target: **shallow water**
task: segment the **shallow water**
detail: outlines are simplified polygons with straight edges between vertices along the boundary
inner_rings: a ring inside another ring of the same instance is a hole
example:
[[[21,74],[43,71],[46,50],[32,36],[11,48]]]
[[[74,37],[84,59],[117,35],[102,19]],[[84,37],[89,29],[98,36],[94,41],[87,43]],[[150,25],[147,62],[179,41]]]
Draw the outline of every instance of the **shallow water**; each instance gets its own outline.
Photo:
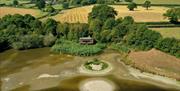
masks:
[[[132,76],[128,71],[128,70],[125,65],[122,64],[117,61],[121,55],[113,51],[109,50],[108,50],[104,53],[100,55],[89,57],[81,57],[62,54],[54,54],[50,53],[49,48],[41,48],[37,49],[32,49],[23,51],[9,50],[2,53],[0,53],[0,63],[1,91],[79,91],[79,84],[83,81],[92,78],[104,78],[109,80],[113,82],[116,86],[116,91],[179,91],[174,89],[177,89],[172,87],[162,83],[160,82],[152,81],[150,82],[157,83],[157,84],[147,83],[149,82],[142,79],[138,79]],[[79,68],[84,62],[93,58],[96,58],[101,59],[107,61],[113,65],[113,70],[109,73],[105,75],[97,76],[92,76],[85,74],[79,72]],[[167,87],[167,88],[163,88],[163,87]],[[172,89],[166,89],[170,88]]]

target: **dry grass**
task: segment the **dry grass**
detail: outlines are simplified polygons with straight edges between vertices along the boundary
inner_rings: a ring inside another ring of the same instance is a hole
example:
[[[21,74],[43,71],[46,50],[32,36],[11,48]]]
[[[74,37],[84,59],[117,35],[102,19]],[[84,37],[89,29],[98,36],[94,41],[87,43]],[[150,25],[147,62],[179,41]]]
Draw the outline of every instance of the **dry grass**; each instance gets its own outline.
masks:
[[[129,58],[131,59],[134,64],[134,66],[144,71],[146,71],[161,75],[170,77],[180,80],[180,59],[179,59],[175,57],[162,52],[154,49],[151,50],[146,52],[142,51],[144,52],[133,52],[129,54]]]
[[[163,37],[173,37],[179,39],[180,39],[180,28],[152,28],[152,30],[154,30],[162,34]]]
[[[17,8],[7,7],[0,7],[0,18],[8,14],[13,14],[11,15],[16,14],[22,14],[20,15],[30,14],[36,17],[39,16],[40,16],[41,12],[40,10],[30,9]]]
[[[134,17],[135,21],[142,22],[153,22],[166,21],[168,20],[164,19],[163,15],[162,14],[169,8],[161,7],[151,7],[150,10],[144,10],[146,9],[142,7],[138,7],[135,11],[129,11],[127,8],[127,6],[113,5],[112,8],[113,6],[118,13],[117,18],[119,17],[130,16]],[[91,12],[93,6],[84,6],[86,7],[81,7],[67,10],[63,11],[59,14],[53,17],[52,18],[58,21],[65,22],[73,23],[77,22],[86,23],[88,19],[88,17],[87,17],[89,12]]]

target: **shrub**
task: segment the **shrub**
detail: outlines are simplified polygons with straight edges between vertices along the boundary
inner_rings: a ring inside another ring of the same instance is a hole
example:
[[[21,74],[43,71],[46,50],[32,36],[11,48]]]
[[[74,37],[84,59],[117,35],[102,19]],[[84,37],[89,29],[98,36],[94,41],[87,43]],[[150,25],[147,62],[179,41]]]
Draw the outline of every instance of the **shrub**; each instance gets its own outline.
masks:
[[[43,36],[41,35],[26,35],[24,36],[20,36],[18,40],[12,43],[12,47],[15,49],[21,50],[33,48],[39,48],[44,46],[43,43]]]
[[[163,38],[165,39],[160,39],[156,45],[155,47],[160,50],[167,53],[171,53],[170,54],[175,56],[179,58],[180,56],[180,40],[173,38]]]
[[[50,47],[51,46],[55,43],[56,38],[57,37],[53,36],[54,35],[50,33],[50,34],[44,36],[44,38],[43,42],[44,46]]]

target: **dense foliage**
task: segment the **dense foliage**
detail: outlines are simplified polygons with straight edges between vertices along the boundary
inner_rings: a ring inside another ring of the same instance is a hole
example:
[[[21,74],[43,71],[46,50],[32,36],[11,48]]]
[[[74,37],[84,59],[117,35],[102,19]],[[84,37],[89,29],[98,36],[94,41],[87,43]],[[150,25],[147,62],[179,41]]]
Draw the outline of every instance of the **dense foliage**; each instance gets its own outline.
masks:
[[[129,35],[128,34],[127,42],[128,44],[134,47],[138,47],[136,48],[143,50],[148,50],[152,48],[155,48],[153,47],[157,44],[156,43],[161,37],[160,33],[150,30],[143,25],[139,25],[141,26],[138,26],[137,30],[133,32]]]
[[[173,8],[168,10],[167,10],[165,14],[164,12],[164,16],[169,19],[171,23],[178,23],[178,21],[180,18],[180,8]]]
[[[159,40],[156,46],[156,48],[164,52],[169,53],[172,55],[176,55],[175,56],[180,58],[180,40],[178,40],[174,38],[164,38],[163,40],[163,38]]]
[[[0,19],[0,38],[0,42],[1,50],[7,49],[13,47],[11,48],[18,49],[24,49],[37,48],[41,47],[48,46],[52,45],[53,41],[55,41],[54,35],[55,37],[56,35],[56,30],[57,22],[51,19],[49,19],[44,23],[43,23],[34,17],[28,14],[23,16],[18,14],[14,14],[16,15],[7,15]],[[50,35],[52,36],[50,37],[46,37]]]
[[[72,41],[64,40],[57,40],[55,45],[52,47],[52,51],[54,52],[61,53],[66,53],[74,55],[85,56],[90,56],[96,54],[100,52],[105,48],[105,44],[102,44],[98,43],[94,45],[82,45],[78,43]]]
[[[142,6],[146,8],[148,10],[151,6],[151,2],[147,0],[147,2],[146,0]]]
[[[65,53],[69,53],[74,55],[78,55],[89,56],[101,52],[105,46],[104,43],[113,44],[113,49],[118,49],[124,52],[129,53],[131,49],[144,50],[149,50],[153,48],[156,48],[162,51],[169,53],[174,56],[179,57],[180,53],[180,42],[178,39],[170,38],[164,38],[157,32],[148,29],[146,25],[137,24],[131,16],[127,16],[122,18],[115,19],[116,13],[114,9],[109,6],[105,5],[96,5],[91,12],[88,17],[90,21],[86,24],[87,23],[61,23],[56,21],[52,19],[47,19],[46,21],[42,22],[34,17],[28,14],[23,16],[18,14],[12,15],[7,15],[1,18],[0,19],[0,52],[9,48],[20,49],[24,49],[37,48],[47,46],[53,46],[52,51]],[[83,45],[79,44],[79,38],[84,37],[88,37],[88,36],[92,37],[98,43],[94,45]]]
[[[132,2],[128,4],[127,8],[131,11],[133,11],[135,7],[136,8],[137,8],[137,4],[133,2]]]
[[[114,9],[115,8],[110,7],[107,5],[98,5],[94,6],[91,13],[89,13],[88,18],[88,20],[89,22],[94,19],[98,19],[102,21],[103,22],[105,22],[105,20],[111,18],[116,18],[114,17],[118,14],[117,13]]]

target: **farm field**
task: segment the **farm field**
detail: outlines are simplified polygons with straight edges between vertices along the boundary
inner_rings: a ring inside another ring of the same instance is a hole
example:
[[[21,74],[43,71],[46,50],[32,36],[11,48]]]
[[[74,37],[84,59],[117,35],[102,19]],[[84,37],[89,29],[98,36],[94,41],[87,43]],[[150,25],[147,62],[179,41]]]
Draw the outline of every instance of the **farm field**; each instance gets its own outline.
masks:
[[[129,55],[130,59],[132,59],[132,61],[135,67],[145,71],[148,71],[153,73],[158,74],[165,76],[171,77],[173,78],[180,79],[180,68],[179,70],[180,64],[180,59],[179,59],[175,57],[160,51],[156,50],[157,49],[152,49],[152,50],[145,52],[147,51],[139,52],[131,52]]]
[[[41,15],[46,14],[40,11],[41,10],[31,9],[18,8],[6,7],[0,7],[0,18],[8,14],[22,14],[20,15],[31,14],[33,16],[38,17],[43,16]]]
[[[162,34],[163,37],[173,37],[179,39],[180,39],[180,28],[152,28],[152,30],[156,31]]]
[[[0,0],[0,4],[4,4],[3,3],[8,5],[11,4],[12,4],[13,0]],[[18,0],[20,4],[21,3],[25,3],[30,1],[28,0]]]
[[[148,0],[151,1],[152,4],[180,4],[180,0]],[[147,0],[134,0],[134,2],[137,2],[135,3],[141,4],[145,2]]]
[[[116,18],[120,17],[131,16],[136,20],[134,21],[141,22],[154,22],[165,21],[169,21],[165,19],[164,20],[163,13],[165,13],[168,8],[164,7],[151,7],[150,10],[146,10],[142,7],[138,7],[138,8],[134,10],[136,11],[129,11],[127,8],[127,6],[113,5],[112,8],[113,6],[118,13],[117,17]],[[87,6],[75,8],[67,10],[62,11],[61,13],[57,15],[52,17],[54,19],[58,21],[65,22],[74,23],[76,22],[87,23],[88,17],[88,13],[91,12],[93,5],[89,6]]]

